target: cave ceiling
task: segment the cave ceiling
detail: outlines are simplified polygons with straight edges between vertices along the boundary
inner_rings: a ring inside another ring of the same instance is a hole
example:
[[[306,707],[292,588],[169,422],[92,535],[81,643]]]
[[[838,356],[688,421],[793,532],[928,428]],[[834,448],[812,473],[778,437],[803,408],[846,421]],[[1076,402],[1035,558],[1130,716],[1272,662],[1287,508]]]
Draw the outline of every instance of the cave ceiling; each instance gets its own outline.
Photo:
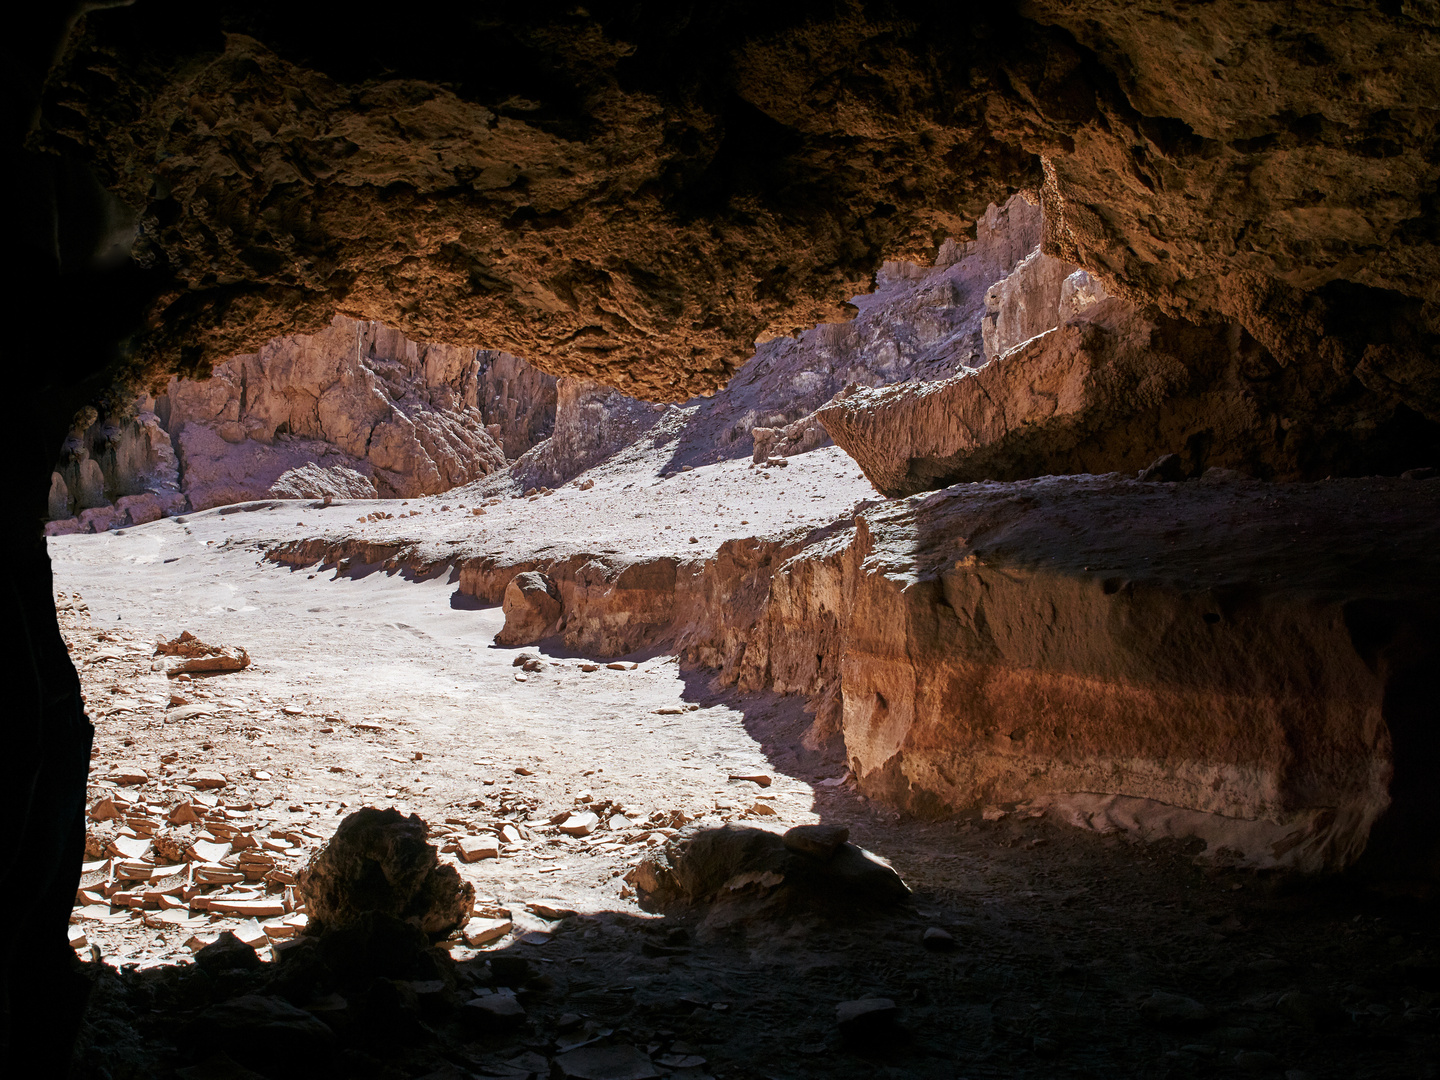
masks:
[[[1046,206],[1048,249],[1101,275],[1109,291],[1177,318],[1237,321],[1283,365],[1304,360],[1432,420],[1440,419],[1440,225],[1435,204],[1440,168],[1440,6],[1428,0],[1378,4],[1033,0],[1025,4],[839,3],[407,4],[370,19],[353,7],[147,2],[82,15],[53,67],[30,145],[86,164],[113,197],[118,236],[155,281],[144,330],[130,344],[131,374],[194,373],[282,333],[318,331],[337,313],[386,322],[414,337],[510,350],[553,373],[584,375],[652,400],[678,400],[719,387],[762,339],[842,318],[884,258],[928,259],[991,202],[1028,190]]]

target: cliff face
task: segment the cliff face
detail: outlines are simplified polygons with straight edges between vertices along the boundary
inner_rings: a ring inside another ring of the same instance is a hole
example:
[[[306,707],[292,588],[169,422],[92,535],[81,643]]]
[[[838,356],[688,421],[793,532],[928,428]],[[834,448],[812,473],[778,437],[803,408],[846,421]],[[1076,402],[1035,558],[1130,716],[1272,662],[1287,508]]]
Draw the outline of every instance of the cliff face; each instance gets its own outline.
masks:
[[[366,478],[377,493],[403,497],[440,492],[504,466],[505,456],[478,410],[480,366],[475,350],[444,346],[420,346],[387,327],[340,318],[321,334],[282,337],[266,345],[259,353],[237,357],[220,366],[211,379],[199,381],[172,379],[157,407],[180,446],[184,488],[195,510],[260,496],[289,471],[321,454],[321,468],[347,469]]]
[[[893,497],[975,480],[1015,480],[1044,475],[1140,471],[1163,455],[1175,455],[1175,478],[1200,476],[1209,467],[1229,468],[1267,479],[1304,480],[1348,473],[1397,474],[1440,457],[1440,427],[1383,398],[1355,393],[1352,385],[1313,361],[1284,367],[1234,322],[1197,325],[1164,316],[1155,308],[1137,309],[1117,298],[1094,300],[1091,290],[1071,287],[1062,308],[1063,324],[1010,349],[983,369],[934,382],[853,391],[816,413],[829,435],[858,461],[878,490]],[[1057,304],[1062,290],[1041,285],[1021,298]],[[1073,286],[1086,275],[1082,270],[1062,283]]]
[[[278,337],[258,352],[228,359],[205,381],[172,377],[161,395],[136,402],[137,420],[99,420],[90,408],[88,430],[73,432],[52,485],[50,533],[101,530],[187,509],[198,510],[265,497],[403,498],[445,491],[506,467],[506,447],[517,457],[549,436],[555,418],[556,380],[509,354],[451,346],[418,344],[389,327],[339,318],[321,334]],[[115,500],[148,493],[155,497],[121,504]]]

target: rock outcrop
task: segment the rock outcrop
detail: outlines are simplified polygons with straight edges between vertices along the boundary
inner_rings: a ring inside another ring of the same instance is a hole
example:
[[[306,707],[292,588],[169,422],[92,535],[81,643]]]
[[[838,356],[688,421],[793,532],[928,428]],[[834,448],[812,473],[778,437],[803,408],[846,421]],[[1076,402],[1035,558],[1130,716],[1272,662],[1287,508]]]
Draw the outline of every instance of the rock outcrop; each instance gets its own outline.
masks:
[[[132,524],[141,524],[184,509],[187,503],[179,485],[179,466],[171,441],[152,408],[153,402],[143,398],[136,406],[102,419],[96,408],[88,407],[80,412],[61,451],[48,493],[49,535],[106,530]]]
[[[863,793],[923,816],[1019,803],[1088,828],[1207,839],[1209,860],[1317,872],[1341,869],[1379,851],[1427,869],[1437,823],[1425,780],[1436,768],[1423,673],[1440,658],[1440,582],[1432,555],[1440,513],[1440,480],[1377,479],[1274,485],[1215,470],[1199,482],[1148,482],[1112,475],[964,485],[864,509],[855,519],[807,534],[727,540],[712,557],[581,554],[529,563],[554,581],[562,599],[565,646],[602,657],[665,645],[741,689],[806,694],[815,712],[811,742],[840,741]],[[496,603],[513,575],[490,559],[460,560],[459,587]],[[273,556],[309,566],[320,553],[308,547]]]
[[[134,416],[100,418],[94,407],[83,411],[66,445],[49,494],[50,534],[101,530],[148,521],[164,515],[269,497],[359,499],[440,493],[505,467],[508,460],[549,439],[555,421],[556,380],[515,357],[492,351],[421,345],[384,326],[338,318],[321,334],[279,337],[256,353],[226,360],[205,380],[173,377],[158,398],[143,397],[129,410]]]
[[[507,487],[522,491],[530,488],[558,486],[636,442],[666,411],[665,407],[642,401],[589,379],[562,377],[558,382],[552,435],[517,459],[495,488]]]
[[[475,349],[418,345],[387,327],[339,318],[321,334],[281,337],[254,354],[236,357],[218,366],[207,381],[173,378],[155,407],[180,447],[182,486],[194,510],[265,496],[285,474],[312,464],[336,477],[332,486],[359,486],[339,469],[362,476],[380,495],[403,497],[439,493],[505,466],[506,460],[480,409],[482,366]]]
[[[1149,484],[1105,476],[953,488],[864,512],[847,549],[795,556],[777,576],[766,615],[770,657],[829,650],[838,658],[844,744],[862,791],[921,814],[1011,802],[1056,807],[1073,820],[1127,821],[1140,831],[1209,837],[1211,857],[1312,870],[1340,868],[1359,858],[1377,821],[1425,813],[1412,778],[1437,767],[1411,683],[1418,668],[1440,656],[1440,629],[1433,618],[1440,589],[1431,558],[1440,494],[1436,481],[1342,482],[1277,486],[1245,481]],[[813,611],[804,635],[795,609]]]
[[[1181,475],[1197,477],[1213,466],[1268,479],[1307,480],[1347,472],[1396,474],[1440,455],[1440,429],[1420,424],[1409,410],[1353,393],[1349,381],[1314,363],[1281,365],[1233,322],[1199,326],[1133,307],[1116,298],[1096,299],[1087,282],[1067,278],[1064,323],[1022,343],[981,369],[940,381],[851,391],[816,413],[828,432],[860,465],[877,489],[893,497],[975,480],[1015,480],[1042,475],[1140,471],[1163,453],[1175,453]],[[1038,291],[1058,307],[1061,292],[1050,279]],[[1344,417],[1349,435],[1337,441],[1328,426]]]

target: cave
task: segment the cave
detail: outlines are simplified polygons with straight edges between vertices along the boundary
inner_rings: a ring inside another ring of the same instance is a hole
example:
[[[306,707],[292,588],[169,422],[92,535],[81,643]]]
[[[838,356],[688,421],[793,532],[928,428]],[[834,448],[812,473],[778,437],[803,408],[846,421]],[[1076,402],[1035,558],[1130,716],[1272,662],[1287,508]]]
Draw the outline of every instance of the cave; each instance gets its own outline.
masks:
[[[390,8],[142,1],[41,6],[9,18],[5,155],[15,196],[19,468],[6,542],[7,789],[21,800],[4,842],[3,1040],[12,1071],[57,1076],[709,1077],[1436,1076],[1440,596],[1440,8],[1424,0],[1362,5],[1031,0],[970,9],[914,0],[466,5],[429,0]]]

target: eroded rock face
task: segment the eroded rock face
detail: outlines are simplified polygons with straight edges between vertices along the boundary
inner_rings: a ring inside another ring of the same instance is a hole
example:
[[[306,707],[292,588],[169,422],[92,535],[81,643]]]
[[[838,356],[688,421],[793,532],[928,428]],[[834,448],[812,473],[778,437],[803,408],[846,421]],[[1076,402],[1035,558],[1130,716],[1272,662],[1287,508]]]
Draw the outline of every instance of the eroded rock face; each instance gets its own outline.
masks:
[[[461,880],[454,866],[439,864],[436,848],[427,842],[427,826],[416,814],[406,817],[393,809],[365,808],[346,816],[330,841],[296,879],[316,931],[339,931],[370,915],[396,918],[417,928],[432,940],[441,940],[466,923],[474,903],[474,886]]]
[[[550,437],[536,445],[514,462],[504,480],[508,485],[520,490],[543,486],[558,486],[634,443],[665,412],[665,408],[641,400],[588,379],[562,377],[557,385],[553,432]]]
[[[1398,778],[1437,765],[1404,692],[1409,667],[1440,649],[1433,612],[1440,585],[1429,563],[1440,490],[1432,481],[1271,486],[1251,482],[1156,484],[1097,477],[951,489],[863,513],[839,590],[810,597],[840,611],[843,741],[863,791],[920,812],[996,803],[1055,805],[1074,821],[1129,818],[1142,833],[1210,836],[1213,856],[1225,849],[1242,861],[1312,870],[1337,868],[1355,861],[1397,792],[1416,797]],[[1125,809],[1095,793],[1134,799]],[[1285,575],[1274,575],[1276,552],[1283,552]],[[1378,541],[1385,555],[1357,557]]]
[[[816,415],[836,442],[855,458],[877,489],[889,496],[906,495],[966,480],[1016,480],[1045,474],[1139,472],[1162,453],[1176,453],[1181,476],[1198,476],[1213,466],[1260,477],[1288,480],[1311,479],[1348,471],[1397,473],[1440,451],[1440,429],[1415,424],[1413,414],[1371,396],[1356,396],[1346,380],[1313,363],[1283,367],[1235,324],[1199,326],[1133,307],[1116,298],[1097,299],[1088,282],[1077,277],[1066,296],[1064,324],[1025,342],[981,369],[937,382],[857,390],[821,409]],[[1062,281],[1052,274],[1036,292],[1058,311]],[[1348,437],[1337,441],[1327,426],[1343,416],[1349,425]]]
[[[103,419],[94,407],[84,408],[76,417],[60,453],[56,471],[52,474],[47,509],[51,535],[73,532],[98,531],[130,524],[140,524],[183,509],[187,503],[179,487],[179,466],[170,439],[153,410],[154,401],[144,397],[133,405]]]
[[[990,288],[985,296],[985,313],[981,326],[986,361],[990,361],[1013,348],[1057,326],[1060,320],[1062,291],[1066,281],[1078,268],[1068,263],[1052,258],[1038,248],[1018,264],[1013,271]]]
[[[319,334],[280,337],[255,354],[238,356],[218,366],[211,378],[201,381],[173,378],[156,406],[180,446],[183,488],[194,510],[301,489],[334,495],[368,486],[389,498],[439,493],[505,466],[504,451],[486,429],[486,417],[477,404],[484,395],[482,362],[475,349],[419,345],[386,326],[340,318]],[[309,467],[319,471],[305,477],[296,473]]]

